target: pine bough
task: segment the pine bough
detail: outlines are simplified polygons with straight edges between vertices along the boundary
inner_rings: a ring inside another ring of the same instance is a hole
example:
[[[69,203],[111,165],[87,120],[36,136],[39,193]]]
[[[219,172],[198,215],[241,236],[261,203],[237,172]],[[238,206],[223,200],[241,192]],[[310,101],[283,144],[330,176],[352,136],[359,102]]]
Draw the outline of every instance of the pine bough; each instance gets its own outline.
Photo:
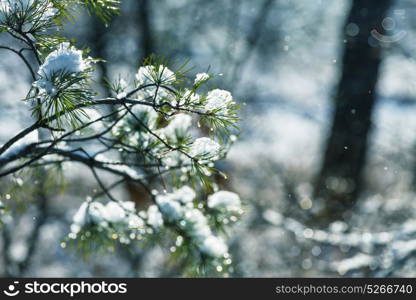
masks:
[[[187,85],[185,64],[172,71],[163,60],[146,59],[131,82],[121,79],[109,84],[113,97],[97,99],[90,85],[96,59],[87,56],[87,52],[77,49],[60,34],[64,21],[73,19],[77,8],[85,8],[101,17],[105,23],[113,13],[117,13],[118,1],[110,0],[89,1],[73,0],[68,1],[46,0],[0,0],[0,33],[10,35],[15,41],[14,45],[1,45],[0,49],[11,51],[19,57],[29,72],[33,82],[25,100],[31,104],[34,123],[17,134],[0,147],[0,176],[4,177],[29,169],[41,169],[47,172],[51,165],[60,167],[71,162],[81,163],[89,168],[101,191],[92,197],[87,197],[74,216],[68,237],[62,246],[74,245],[87,254],[102,248],[110,248],[117,244],[130,244],[135,241],[172,241],[170,249],[174,258],[191,274],[203,274],[209,272],[226,273],[232,261],[224,238],[227,226],[237,221],[242,213],[241,201],[236,193],[219,190],[214,176],[226,176],[215,168],[215,162],[223,158],[234,141],[238,109],[230,92],[218,89],[208,91],[204,86],[214,76],[204,73],[197,74],[195,79]],[[143,188],[152,204],[139,212],[134,202],[122,201],[113,196],[113,189],[126,182],[135,183]],[[118,179],[107,186],[100,175],[108,171]],[[7,207],[7,202],[0,204],[1,214]],[[89,146],[100,145],[99,149]]]

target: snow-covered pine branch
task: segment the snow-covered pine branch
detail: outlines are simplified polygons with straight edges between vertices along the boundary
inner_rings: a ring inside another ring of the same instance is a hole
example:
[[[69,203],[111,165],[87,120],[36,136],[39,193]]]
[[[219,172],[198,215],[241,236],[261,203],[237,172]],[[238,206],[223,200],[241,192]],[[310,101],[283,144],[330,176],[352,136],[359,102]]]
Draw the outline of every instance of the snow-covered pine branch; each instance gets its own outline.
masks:
[[[86,166],[102,191],[93,197],[88,197],[75,214],[68,238],[63,246],[75,244],[89,254],[95,248],[106,249],[115,243],[128,244],[142,240],[157,241],[164,245],[170,240],[170,251],[190,272],[198,274],[206,272],[225,273],[231,264],[225,234],[227,226],[237,221],[243,212],[239,195],[221,190],[215,181],[215,174],[226,176],[214,167],[217,160],[224,159],[235,138],[234,133],[237,129],[237,106],[230,92],[218,89],[208,90],[205,83],[215,76],[200,72],[190,81],[186,64],[171,70],[165,61],[148,58],[138,70],[132,82],[120,78],[111,85],[112,96],[104,99],[96,98],[90,83],[96,61],[59,34],[64,21],[74,19],[72,6],[87,6],[105,20],[116,11],[117,1],[104,0],[98,1],[2,0],[0,6],[0,32],[11,36],[15,42],[11,45],[1,45],[0,49],[12,51],[20,57],[33,76],[33,82],[25,100],[32,106],[33,124],[12,137],[0,147],[0,178],[30,169],[41,168],[47,172],[50,167],[76,163]],[[133,182],[142,186],[154,204],[143,210],[138,210],[133,202],[124,201],[113,196],[113,189],[126,182]],[[102,172],[110,173],[118,179],[108,186],[101,178]]]

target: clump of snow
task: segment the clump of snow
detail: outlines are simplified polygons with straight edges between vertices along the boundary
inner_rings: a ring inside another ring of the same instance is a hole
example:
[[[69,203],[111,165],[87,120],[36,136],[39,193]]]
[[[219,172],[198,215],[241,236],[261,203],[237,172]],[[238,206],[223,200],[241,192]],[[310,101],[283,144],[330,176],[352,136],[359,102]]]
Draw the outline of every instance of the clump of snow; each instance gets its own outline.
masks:
[[[187,234],[189,236],[193,239],[194,243],[199,247],[200,251],[209,256],[216,257],[221,257],[227,253],[228,249],[224,241],[221,238],[214,236],[208,224],[208,220],[199,209],[194,208],[188,210],[185,214],[184,218],[185,222],[183,227]]]
[[[209,227],[207,218],[203,214],[200,210],[194,208],[187,211],[184,219],[186,222],[184,228],[189,236],[196,242],[201,245],[205,239],[212,235],[211,229]]]
[[[147,211],[147,222],[152,228],[156,229],[160,229],[163,225],[163,218],[161,213],[156,205],[150,205]]]
[[[87,202],[83,202],[73,217],[73,223],[77,225],[82,226],[86,224],[87,220],[88,212],[89,208],[89,204]]]
[[[125,92],[120,92],[122,93],[118,93],[116,96],[117,99],[119,100],[127,97],[127,93]]]
[[[233,213],[237,213],[241,212],[241,201],[239,195],[235,193],[227,191],[218,191],[208,197],[208,207],[215,210],[228,212]]]
[[[202,137],[195,140],[192,145],[191,145],[189,154],[194,157],[199,156],[208,156],[212,157],[218,155],[219,152],[221,148],[219,144],[211,139],[206,137]]]
[[[176,199],[184,204],[187,204],[192,203],[196,196],[196,194],[194,190],[188,186],[184,186],[179,189],[175,191],[174,195]]]
[[[62,72],[75,73],[82,72],[86,70],[90,65],[89,61],[84,59],[83,56],[82,51],[70,46],[69,42],[65,42],[58,45],[57,49],[52,52],[46,57],[45,62],[41,66],[38,72],[39,75],[45,78],[51,78],[54,74]]]
[[[152,65],[146,65],[148,66],[143,66],[139,68],[138,72],[136,74],[136,78],[139,85],[143,85],[154,84],[159,82],[163,84],[171,84],[176,81],[176,76],[174,72],[173,72],[164,65],[160,65],[156,67]]]
[[[83,56],[82,51],[70,46],[69,42],[65,42],[58,45],[57,49],[50,53],[46,58],[43,64],[39,67],[38,74],[42,77],[33,84],[39,88],[40,88],[41,92],[54,96],[57,92],[56,88],[51,80],[54,76],[58,76],[67,73],[77,73],[86,71],[90,66],[90,62],[88,59],[84,59]]]
[[[115,202],[111,201],[109,202],[108,202],[105,208],[105,220],[112,223],[118,223],[124,220],[125,220],[126,214],[125,209],[119,204]]]
[[[137,225],[142,222],[137,220],[137,218],[132,219],[128,216],[135,213],[134,203],[130,201],[122,202],[118,202],[110,201],[105,205],[99,202],[89,202],[85,201],[80,207],[73,217],[73,225],[76,225],[72,228],[81,228],[88,223],[101,224],[104,222],[113,223],[111,224],[124,223],[129,224],[133,219],[136,226]]]
[[[182,165],[186,162],[187,163],[191,163],[190,159],[183,154],[183,153],[176,151],[170,151],[163,156],[162,161],[165,166],[170,167],[174,167]]]
[[[344,275],[348,272],[362,268],[367,267],[372,264],[374,259],[370,256],[365,254],[358,254],[353,257],[335,263],[334,265],[337,271],[340,275]]]
[[[227,91],[218,89],[214,89],[207,94],[207,102],[205,105],[205,109],[207,112],[214,111],[218,111],[224,114],[227,112],[227,106],[233,102],[233,99],[231,93]]]
[[[172,102],[172,105],[176,107],[179,106],[189,105],[192,104],[196,105],[200,103],[201,96],[200,98],[200,96],[195,90],[185,89],[180,97],[175,97]]]
[[[128,225],[130,229],[140,229],[144,227],[145,225],[145,224],[144,220],[137,215],[135,214],[130,214],[128,220]]]
[[[193,189],[187,186],[183,186],[183,187],[177,190],[172,193],[167,193],[156,196],[156,201],[164,217],[169,221],[177,221],[183,217],[185,210],[185,208],[181,206],[189,204],[192,206],[192,201],[195,199],[196,195]]]
[[[183,214],[183,210],[181,204],[172,199],[171,198],[169,194],[165,194],[167,195],[159,195],[156,197],[156,201],[158,205],[160,210],[165,218],[169,221],[175,221],[180,220]]]
[[[125,202],[119,202],[111,201],[105,204],[95,201],[87,201],[83,203],[73,217],[73,222],[71,229],[70,237],[75,239],[85,225],[94,224],[107,229],[116,228],[121,228],[118,226],[125,226],[125,230],[135,230],[140,234],[147,232],[152,233],[153,231],[145,229],[147,225],[157,233],[166,223],[166,226],[174,226],[181,229],[183,233],[190,241],[194,245],[205,255],[215,259],[220,258],[225,258],[228,253],[228,248],[224,240],[220,237],[214,234],[210,227],[209,220],[204,214],[199,207],[197,208],[193,202],[196,196],[195,191],[188,186],[184,186],[170,193],[160,194],[155,193],[156,205],[150,205],[146,212],[140,212],[138,215],[134,203],[129,201]],[[129,243],[131,239],[135,238],[136,234],[125,236],[120,236],[120,242]],[[222,194],[233,200],[226,200],[227,203],[236,206],[235,195],[229,194]]]
[[[210,78],[209,74],[205,73],[198,73],[198,75],[197,73],[194,81],[194,84],[197,84],[205,81],[209,79]]]
[[[112,232],[112,238],[114,239],[118,238],[121,243],[128,244],[135,238],[145,233],[146,225],[144,220],[145,216],[137,214],[134,202],[128,201],[119,202],[111,201],[104,205],[101,203],[96,201],[86,200],[80,207],[73,217],[73,222],[70,227],[71,232],[68,236],[72,239],[76,239],[78,234],[80,233],[84,226],[95,226],[99,228],[101,232],[108,231]]]
[[[196,195],[192,188],[184,185],[183,187],[171,193],[167,193],[156,196],[156,202],[164,219],[168,222],[173,222],[183,229],[186,234],[199,249],[203,253],[212,257],[221,257],[229,251],[224,241],[220,238],[214,235],[209,225],[207,217],[202,213],[200,209],[194,207],[192,203]]]
[[[166,193],[162,195],[159,195],[155,198],[161,198],[159,197],[167,198],[170,200],[179,202],[183,204],[187,204],[192,202],[195,199],[196,195],[195,191],[191,188],[190,187],[185,185],[179,189],[178,189],[171,193]]]
[[[228,253],[228,248],[223,239],[212,235],[205,239],[201,247],[200,248],[201,251],[206,254],[213,257],[221,257]]]
[[[106,206],[99,202],[93,202],[89,204],[88,209],[88,216],[90,221],[96,224],[99,224],[105,221],[107,213],[106,208]]]
[[[139,180],[143,179],[143,177],[142,173],[139,172],[139,170],[133,168],[126,165],[119,165],[111,164],[106,166],[107,168],[126,175],[135,180]]]
[[[188,130],[191,126],[192,121],[192,117],[189,115],[181,113],[182,114],[177,114],[173,116],[169,124],[164,128],[160,131],[163,135],[175,141],[177,140],[177,137],[181,137],[185,136]]]
[[[197,93],[194,91],[187,89],[186,89],[183,94],[180,105],[181,104],[185,103],[192,104],[196,104],[200,102],[201,96]]]
[[[150,98],[156,102],[160,102],[173,97],[168,97],[169,95],[168,91],[164,87],[159,87],[156,85],[163,85],[165,86],[173,84],[176,80],[176,74],[163,65],[156,66],[150,65],[140,67],[135,77],[138,85],[144,87],[137,93],[139,98],[143,99]]]

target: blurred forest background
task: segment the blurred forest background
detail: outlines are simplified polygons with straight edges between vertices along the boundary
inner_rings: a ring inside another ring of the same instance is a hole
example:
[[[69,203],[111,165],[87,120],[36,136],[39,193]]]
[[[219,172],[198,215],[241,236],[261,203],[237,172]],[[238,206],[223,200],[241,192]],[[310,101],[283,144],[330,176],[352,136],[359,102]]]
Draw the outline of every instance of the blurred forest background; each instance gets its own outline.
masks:
[[[78,47],[89,47],[93,57],[103,58],[108,64],[100,64],[95,83],[106,96],[104,78],[116,78],[121,73],[134,74],[144,58],[154,53],[175,62],[189,61],[196,70],[219,74],[218,87],[229,90],[241,105],[241,135],[226,160],[218,166],[230,176],[224,185],[240,194],[247,208],[247,213],[231,235],[230,248],[234,260],[233,277],[305,276],[416,276],[416,3],[409,0],[260,0],[256,1],[242,0],[123,0],[121,14],[106,27],[95,17],[84,14],[66,28],[67,36],[76,38]],[[48,197],[41,202],[21,196],[19,191],[9,195],[0,189],[2,199],[12,198],[18,203],[29,203],[16,219],[4,225],[0,239],[0,276],[177,276],[181,273],[167,261],[167,250],[160,248],[121,247],[113,254],[92,256],[86,261],[59,245],[68,231],[74,213],[87,194],[97,188],[93,180],[77,164],[66,169],[64,192],[42,183]],[[19,59],[4,51],[0,55],[0,97],[1,101],[0,138],[1,143],[31,122],[26,104],[20,102],[31,83],[28,77],[22,74]],[[126,199],[137,197],[137,191],[127,186],[117,192]],[[20,187],[27,192],[33,183],[25,180]]]

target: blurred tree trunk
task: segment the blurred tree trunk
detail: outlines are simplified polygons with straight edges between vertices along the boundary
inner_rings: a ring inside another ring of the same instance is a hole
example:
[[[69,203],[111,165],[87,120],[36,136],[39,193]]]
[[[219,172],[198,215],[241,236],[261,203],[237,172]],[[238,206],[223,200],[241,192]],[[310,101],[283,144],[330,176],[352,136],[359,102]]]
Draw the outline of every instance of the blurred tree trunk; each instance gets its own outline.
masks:
[[[153,35],[151,27],[151,21],[152,17],[151,10],[151,4],[149,0],[139,0],[136,5],[136,15],[138,16],[136,20],[140,38],[139,43],[139,49],[141,53],[142,59],[146,58],[150,56],[155,52],[153,40]],[[130,200],[136,203],[138,208],[142,208],[145,207],[151,203],[151,199],[148,195],[147,191],[140,185],[136,183],[128,181],[126,184],[126,188],[128,192]]]
[[[91,16],[91,34],[88,36],[92,57],[106,60],[106,55],[107,41],[106,32],[108,32],[109,28],[108,26],[106,27],[102,20],[95,16]],[[98,75],[97,81],[101,88],[103,92],[103,97],[107,97],[111,94],[106,86],[105,78],[109,79],[108,72],[107,63],[103,62],[99,62],[97,65]]]
[[[137,19],[137,23],[140,33],[140,45],[139,49],[141,49],[142,53],[142,57],[144,58],[148,57],[154,53],[154,44],[151,26],[151,4],[149,0],[139,0],[137,4],[137,8],[138,10],[137,15],[138,15]]]
[[[393,3],[393,0],[354,0],[343,32],[350,32],[345,37],[346,41],[342,64],[342,73],[334,99],[335,108],[331,131],[328,139],[322,164],[315,188],[315,199],[322,202],[323,208],[317,215],[317,220],[324,224],[342,217],[344,212],[353,206],[362,189],[363,183],[363,169],[365,164],[369,133],[371,129],[371,117],[376,99],[375,89],[379,75],[379,71],[382,60],[382,52],[377,40],[372,37],[371,31],[375,29],[381,34],[385,33],[381,25]],[[371,46],[369,42],[373,42]]]
[[[240,56],[241,57],[237,58],[234,64],[234,67],[231,78],[231,83],[234,88],[238,85],[238,83],[241,79],[244,69],[246,66],[248,61],[255,51],[265,27],[270,13],[271,13],[275,0],[265,0],[259,7],[259,11],[245,39],[247,46]]]

